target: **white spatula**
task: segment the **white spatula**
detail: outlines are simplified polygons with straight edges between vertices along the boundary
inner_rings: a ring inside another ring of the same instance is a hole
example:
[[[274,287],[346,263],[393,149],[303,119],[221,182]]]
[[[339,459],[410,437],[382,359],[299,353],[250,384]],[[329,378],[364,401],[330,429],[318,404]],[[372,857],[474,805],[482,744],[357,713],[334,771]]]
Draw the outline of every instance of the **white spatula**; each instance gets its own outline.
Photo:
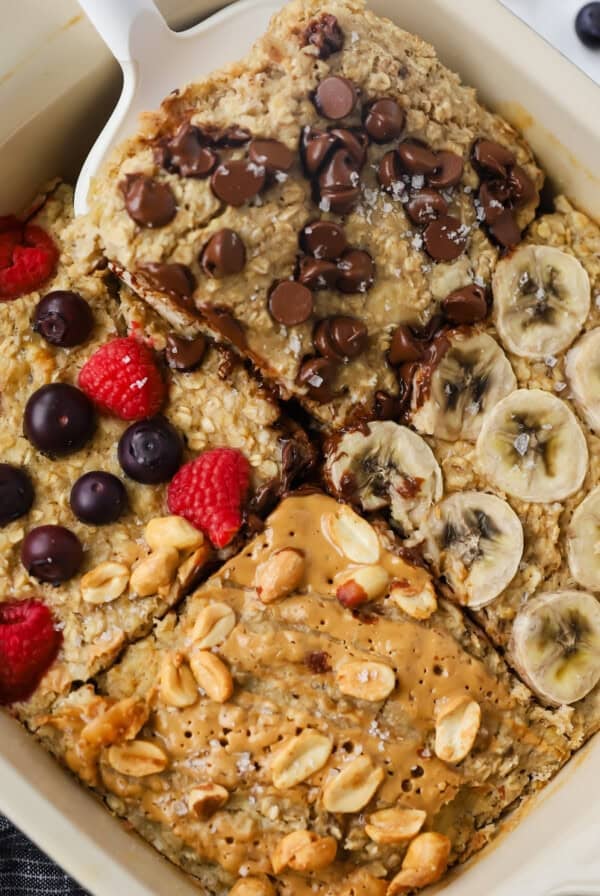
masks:
[[[134,133],[140,113],[155,109],[170,92],[244,55],[254,41],[265,29],[272,14],[283,5],[283,0],[241,0],[226,7],[185,32],[174,32],[168,27],[152,0],[79,0],[80,5],[122,68],[123,74],[123,90],[118,103],[82,167],[75,190],[75,211],[78,215],[87,212],[87,198],[90,181],[115,143]],[[200,13],[205,4],[198,2]]]

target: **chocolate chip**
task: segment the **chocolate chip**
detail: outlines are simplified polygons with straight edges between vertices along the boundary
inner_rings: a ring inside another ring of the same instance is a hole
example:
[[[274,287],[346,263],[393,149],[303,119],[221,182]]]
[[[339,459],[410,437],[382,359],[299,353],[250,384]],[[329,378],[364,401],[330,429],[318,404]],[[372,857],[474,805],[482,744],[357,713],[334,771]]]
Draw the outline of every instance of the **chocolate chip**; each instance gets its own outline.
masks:
[[[374,283],[375,275],[375,266],[373,260],[367,251],[356,249],[348,249],[338,263],[340,273],[337,285],[339,290],[345,293],[367,292]]]
[[[23,541],[21,549],[21,561],[29,575],[39,580],[53,585],[57,585],[70,579],[80,570],[83,560],[83,548],[77,536],[67,528],[56,525],[45,525],[34,528],[28,533]]]
[[[254,139],[251,143],[248,151],[249,157],[256,165],[264,167],[269,174],[279,171],[288,171],[292,166],[294,162],[294,153],[284,144],[279,141],[271,139]]]
[[[203,305],[202,312],[210,325],[215,329],[234,346],[243,350],[246,346],[246,339],[244,330],[242,324],[236,319],[228,308],[219,306]]]
[[[513,202],[517,207],[521,207],[534,200],[537,196],[537,192],[534,183],[527,173],[522,167],[515,165],[510,170],[508,178],[508,185]]]
[[[94,325],[94,318],[90,307],[86,300],[78,293],[66,290],[56,290],[45,295],[36,306],[33,319],[33,331],[38,333],[50,344],[62,347],[71,347],[85,342],[90,335]]]
[[[395,100],[390,98],[377,99],[367,108],[364,123],[365,128],[370,137],[377,143],[384,143],[400,138],[405,122],[405,112]]]
[[[483,209],[486,223],[491,224],[501,215],[504,209],[504,202],[508,200],[509,196],[509,189],[506,181],[490,181],[481,183],[478,195],[478,199]]]
[[[330,75],[323,79],[318,85],[314,95],[314,102],[318,112],[324,117],[333,120],[339,120],[351,114],[355,106],[357,98],[357,90],[354,84],[342,76]]]
[[[397,397],[381,390],[375,392],[373,414],[377,420],[398,420],[402,414],[404,406],[408,399],[409,394],[404,383],[399,382],[400,393]]]
[[[319,18],[311,21],[304,32],[304,45],[312,45],[318,48],[318,57],[324,60],[327,59],[334,53],[338,52],[343,48],[344,42],[344,35],[336,17],[329,14],[324,14]]]
[[[290,280],[284,280],[275,286],[269,296],[268,306],[272,317],[278,322],[286,326],[293,326],[303,323],[311,316],[313,309],[313,296],[311,290],[301,283]]]
[[[337,266],[334,262],[321,259],[316,259],[306,256],[300,260],[298,270],[297,280],[310,289],[317,290],[331,288],[335,287],[339,276],[339,271]]]
[[[330,210],[336,213],[344,213],[352,207],[358,198],[359,194],[359,174],[353,158],[346,149],[337,149],[322,170],[318,181],[321,199],[326,200]]]
[[[179,298],[191,298],[196,287],[196,279],[188,266],[177,263],[162,263],[150,262],[140,265],[137,272],[147,283],[151,289],[171,294]]]
[[[462,158],[457,154],[450,151],[439,151],[436,156],[437,167],[434,171],[428,174],[428,185],[436,189],[445,189],[457,185],[460,181],[462,177],[464,169],[464,163]]]
[[[335,361],[358,357],[366,348],[368,340],[368,333],[365,324],[355,318],[347,316],[337,316],[321,320],[315,329],[313,336],[313,342],[316,349],[321,355]]]
[[[63,456],[79,450],[89,441],[93,434],[96,422],[92,403],[85,393],[74,386],[64,383],[50,383],[36,390],[27,401],[24,414],[24,432],[26,437],[39,451],[50,456]]]
[[[166,358],[168,366],[172,369],[181,372],[190,372],[197,368],[201,363],[205,355],[208,344],[207,338],[203,333],[192,339],[186,339],[170,333],[167,338],[166,351]]]
[[[434,190],[425,188],[414,193],[405,207],[407,214],[412,221],[417,224],[424,224],[438,217],[447,213],[448,207],[446,202],[441,194]]]
[[[316,221],[305,225],[300,234],[300,245],[303,250],[317,259],[337,260],[347,247],[347,240],[343,229],[335,223],[327,221]]]
[[[306,387],[308,397],[320,403],[325,403],[331,401],[335,393],[333,387],[338,372],[338,364],[326,358],[321,357],[306,359],[301,365],[297,379],[298,383]]]
[[[332,128],[328,133],[335,138],[338,145],[346,150],[352,158],[359,169],[362,169],[366,161],[369,142],[367,134],[363,131],[359,129],[339,128]]]
[[[488,311],[485,291],[483,287],[476,284],[470,284],[453,291],[441,303],[442,312],[449,321],[456,324],[471,324],[484,319]]]
[[[433,151],[423,144],[414,140],[407,140],[399,144],[397,149],[403,169],[409,173],[415,175],[420,175],[432,174],[436,170],[438,163],[436,155]]]
[[[360,191],[358,187],[346,187],[348,188],[328,189],[321,191],[319,205],[325,211],[330,211],[336,214],[343,215],[349,213],[354,207],[360,195]]]
[[[506,248],[513,248],[519,244],[521,240],[521,231],[518,225],[513,211],[505,208],[489,227],[490,232],[500,245]]]
[[[29,475],[22,469],[6,463],[0,463],[0,526],[4,526],[26,514],[32,506],[34,498],[33,486]]]
[[[419,342],[407,325],[399,325],[392,335],[388,356],[389,363],[393,366],[397,366],[404,363],[408,362],[412,363],[418,361],[423,357],[424,351],[423,345]]]
[[[104,525],[115,522],[126,511],[128,503],[127,493],[121,480],[112,474],[102,471],[91,471],[81,476],[74,484],[71,490],[69,502],[74,515],[82,522],[93,525]]]
[[[184,122],[173,137],[166,143],[167,155],[167,167],[186,177],[192,177],[205,178],[212,172],[218,162],[218,157],[215,152],[206,145],[206,134],[189,122]]]
[[[481,170],[482,174],[487,177],[493,176],[506,177],[507,173],[507,167],[515,164],[515,157],[512,151],[500,144],[490,140],[484,139],[480,139],[475,144],[473,150],[473,160],[476,167]]]
[[[378,172],[378,177],[380,185],[386,190],[403,189],[402,175],[403,173],[400,161],[400,156],[396,150],[391,150],[384,155],[380,162]]]
[[[465,226],[454,216],[444,215],[429,223],[423,234],[426,249],[430,256],[437,261],[450,261],[456,259],[464,252],[467,242],[467,234]]]
[[[223,228],[215,233],[204,246],[200,254],[199,261],[205,273],[212,277],[219,278],[241,272],[245,266],[246,258],[245,246],[240,236],[234,231],[228,228]]]
[[[317,174],[329,154],[338,143],[337,138],[330,133],[311,128],[307,126],[302,131],[300,143],[300,151],[301,157],[306,173],[310,176]]]
[[[237,125],[233,125],[225,128],[212,131],[211,138],[215,146],[227,148],[234,148],[245,145],[252,137],[251,133],[248,129]]]
[[[322,651],[314,651],[306,654],[304,660],[305,663],[309,670],[315,674],[324,674],[332,670],[329,653]]]
[[[246,159],[238,159],[220,163],[214,172],[211,179],[211,186],[214,194],[225,203],[234,207],[239,207],[257,195],[265,185],[266,172],[264,167]]]
[[[120,187],[123,193],[126,209],[131,218],[139,225],[150,228],[158,228],[166,225],[174,218],[177,209],[175,198],[169,186],[143,174],[127,174],[125,180],[121,182]]]

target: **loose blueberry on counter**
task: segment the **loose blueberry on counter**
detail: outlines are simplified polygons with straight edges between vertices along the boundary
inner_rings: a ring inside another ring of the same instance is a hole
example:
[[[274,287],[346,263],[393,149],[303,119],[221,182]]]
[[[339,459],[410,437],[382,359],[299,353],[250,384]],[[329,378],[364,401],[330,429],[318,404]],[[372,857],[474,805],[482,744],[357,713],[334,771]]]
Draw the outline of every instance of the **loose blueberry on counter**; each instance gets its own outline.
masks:
[[[579,38],[585,46],[594,49],[600,48],[600,2],[592,2],[585,5],[579,12],[575,21],[575,29]]]
[[[36,308],[33,320],[33,329],[43,337],[48,343],[61,347],[71,347],[85,342],[91,334],[94,322],[92,311],[84,298],[76,292],[63,290],[51,291],[41,299]]]
[[[109,473],[101,471],[91,471],[81,476],[73,485],[70,495],[70,506],[75,516],[82,522],[95,525],[103,525],[114,522],[121,516],[126,509],[128,504],[126,489],[119,478]]]
[[[24,539],[21,550],[21,560],[29,575],[39,580],[53,585],[57,585],[70,579],[80,570],[83,560],[83,548],[77,536],[67,528],[56,525],[44,525],[31,530]]]
[[[155,417],[136,422],[127,428],[121,437],[118,447],[118,457],[123,470],[131,479],[144,484],[156,484],[169,481],[181,465],[183,452],[183,442],[177,430],[162,416]]]
[[[34,491],[30,478],[24,470],[6,463],[0,463],[0,526],[4,526],[26,514],[31,507],[34,499]]]
[[[40,451],[50,456],[60,456],[69,454],[82,448],[91,437],[95,428],[95,415],[92,403],[82,391],[71,385],[62,383],[53,383],[42,387],[31,395],[25,407],[24,420],[24,432],[29,441]]]

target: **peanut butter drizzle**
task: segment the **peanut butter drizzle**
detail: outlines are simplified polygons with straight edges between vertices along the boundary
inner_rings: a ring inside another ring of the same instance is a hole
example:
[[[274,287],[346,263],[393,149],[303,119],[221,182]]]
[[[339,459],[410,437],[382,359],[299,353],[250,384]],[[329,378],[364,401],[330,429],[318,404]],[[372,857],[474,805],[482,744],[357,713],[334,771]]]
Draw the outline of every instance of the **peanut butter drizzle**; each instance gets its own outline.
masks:
[[[191,632],[199,611],[216,600],[234,608],[237,624],[216,651],[234,676],[235,690],[231,701],[221,705],[203,697],[190,708],[178,709],[158,701],[153,716],[153,733],[170,757],[170,768],[163,774],[128,783],[103,764],[103,782],[113,792],[139,803],[145,817],[168,828],[205,860],[216,862],[233,874],[271,872],[269,855],[282,833],[281,818],[289,829],[306,827],[324,834],[335,822],[320,803],[321,785],[358,755],[367,755],[386,775],[365,813],[339,817],[341,843],[355,841],[354,849],[363,850],[368,841],[364,832],[365,814],[393,805],[426,810],[428,828],[435,827],[437,815],[466,787],[478,788],[477,766],[450,766],[437,759],[433,751],[436,709],[447,698],[464,692],[481,704],[483,748],[489,747],[514,701],[480,661],[469,655],[449,632],[441,610],[426,623],[412,621],[385,596],[373,604],[374,612],[362,616],[343,607],[334,596],[333,579],[352,565],[332,540],[324,520],[342,507],[330,498],[317,494],[287,498],[270,518],[264,532],[191,597],[175,631],[175,649],[192,649]],[[270,766],[272,755],[285,741],[309,727],[331,738],[334,748],[326,765],[303,782],[282,792],[274,787]],[[279,549],[292,547],[307,558],[304,579],[295,593],[265,606],[253,585],[257,567]],[[344,696],[336,684],[336,670],[349,660],[382,661],[396,670],[397,686],[386,700],[375,703]],[[212,781],[231,792],[230,803],[208,820],[199,819],[186,809],[185,796],[197,783]],[[379,560],[394,580],[405,580],[422,589],[429,575],[382,548]],[[339,884],[354,867],[350,859],[318,874],[318,880]],[[303,894],[305,886],[295,874],[284,881],[283,893]],[[306,659],[312,654],[326,654],[325,672],[313,672]]]

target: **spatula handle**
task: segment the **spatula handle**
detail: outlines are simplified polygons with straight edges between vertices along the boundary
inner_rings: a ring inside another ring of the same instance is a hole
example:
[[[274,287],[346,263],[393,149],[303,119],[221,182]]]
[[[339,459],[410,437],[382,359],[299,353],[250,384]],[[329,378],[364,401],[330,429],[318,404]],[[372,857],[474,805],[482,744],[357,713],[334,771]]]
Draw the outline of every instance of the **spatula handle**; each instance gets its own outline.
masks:
[[[111,52],[120,63],[134,61],[132,49],[137,42],[132,41],[132,36],[141,30],[150,36],[150,32],[166,32],[168,28],[156,6],[152,0],[78,0],[79,4],[96,29]]]

